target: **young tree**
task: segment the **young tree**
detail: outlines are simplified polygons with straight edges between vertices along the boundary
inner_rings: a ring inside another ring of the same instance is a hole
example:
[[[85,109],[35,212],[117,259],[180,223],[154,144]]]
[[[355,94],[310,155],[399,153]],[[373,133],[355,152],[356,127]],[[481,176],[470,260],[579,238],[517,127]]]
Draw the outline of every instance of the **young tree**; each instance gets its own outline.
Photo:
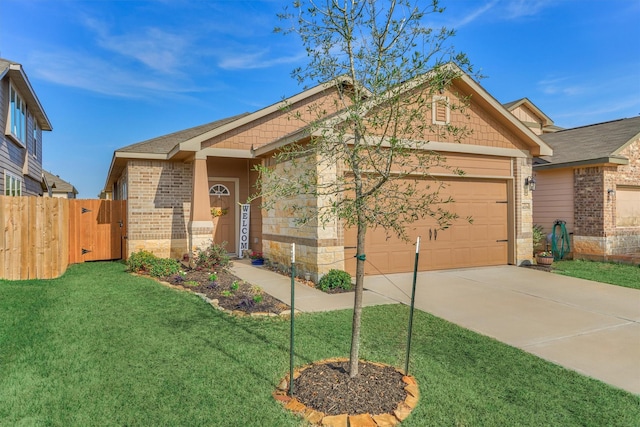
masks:
[[[291,27],[276,30],[299,35],[308,55],[308,64],[293,71],[293,76],[301,82],[330,82],[337,93],[330,109],[325,105],[312,105],[305,113],[296,112],[296,119],[306,121],[305,138],[284,147],[276,156],[276,163],[282,165],[296,178],[285,181],[275,167],[261,167],[261,194],[267,209],[275,203],[285,204],[299,222],[320,225],[331,223],[357,228],[356,279],[349,372],[351,377],[358,376],[358,366],[365,259],[365,237],[368,227],[382,227],[390,234],[406,238],[406,226],[425,216],[432,216],[443,229],[457,217],[445,208],[452,199],[440,197],[441,184],[430,175],[431,169],[447,167],[444,157],[425,148],[429,139],[458,141],[468,133],[465,127],[432,124],[431,115],[434,102],[448,102],[447,108],[463,110],[465,102],[457,103],[438,98],[462,70],[470,70],[467,58],[445,45],[454,32],[445,28],[436,30],[426,26],[428,15],[444,12],[436,0],[423,7],[424,1],[398,0],[308,0],[294,2],[292,11],[287,10],[279,17],[291,23]],[[309,195],[305,201],[300,195]]]

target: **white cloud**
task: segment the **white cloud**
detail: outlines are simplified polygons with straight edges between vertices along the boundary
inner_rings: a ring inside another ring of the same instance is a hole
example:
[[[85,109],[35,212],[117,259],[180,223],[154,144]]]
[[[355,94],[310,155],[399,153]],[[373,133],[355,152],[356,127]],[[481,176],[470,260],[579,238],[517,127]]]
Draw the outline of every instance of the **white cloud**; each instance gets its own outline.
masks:
[[[183,82],[178,83],[175,79],[170,79],[152,76],[147,72],[124,68],[112,61],[77,52],[67,51],[37,51],[30,54],[29,62],[35,65],[29,68],[39,78],[58,84],[90,91],[114,97],[131,98],[146,98],[162,96],[174,96],[194,91],[194,88]],[[47,64],[44,68],[35,64]]]
[[[225,54],[223,58],[219,60],[218,65],[222,68],[228,70],[251,69],[255,69],[268,68],[274,66],[286,64],[298,63],[306,57],[306,53],[303,53],[296,55],[276,57],[269,57],[269,50],[263,50],[258,52],[241,54],[231,53]]]
[[[542,80],[537,83],[539,90],[547,95],[562,95],[573,96],[582,94],[588,91],[588,86],[575,84],[576,83],[569,84],[573,79],[566,77],[558,78]]]
[[[505,6],[506,13],[505,18],[510,19],[514,19],[522,17],[537,15],[543,9],[553,2],[549,0],[508,0]]]
[[[106,24],[88,16],[84,21],[85,26],[94,32],[97,36],[97,45],[110,51],[138,61],[154,71],[170,74],[184,72],[180,69],[183,65],[185,53],[190,51],[192,41],[190,36],[171,33],[156,27],[141,28],[134,32],[117,35],[111,34]]]
[[[485,5],[469,13],[456,23],[452,28],[460,28],[464,26],[473,22],[479,18],[494,7],[498,2],[498,0],[493,0]]]

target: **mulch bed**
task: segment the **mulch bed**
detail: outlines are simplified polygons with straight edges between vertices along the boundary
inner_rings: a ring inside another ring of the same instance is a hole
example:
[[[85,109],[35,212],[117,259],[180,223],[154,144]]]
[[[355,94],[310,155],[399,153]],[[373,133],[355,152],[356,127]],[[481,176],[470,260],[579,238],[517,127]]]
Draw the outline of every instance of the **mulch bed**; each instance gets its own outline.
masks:
[[[218,306],[226,310],[243,312],[248,314],[255,313],[270,313],[277,314],[290,309],[288,305],[264,292],[259,287],[245,282],[226,270],[215,271],[216,279],[210,280],[211,271],[192,269],[183,269],[184,274],[178,274],[161,279],[172,285],[205,295],[209,300],[218,300]]]
[[[300,369],[294,383],[294,398],[307,408],[327,416],[370,414],[404,418],[410,413],[413,406],[409,407],[405,401],[417,398],[417,385],[413,396],[408,395],[406,377],[402,373],[390,366],[364,362],[359,362],[359,375],[355,378],[350,378],[348,371],[348,361],[338,360],[315,364]],[[210,280],[211,271],[184,268],[182,273],[161,279],[173,286],[202,294],[211,300],[217,300],[220,307],[227,310],[249,314],[254,313],[270,313],[279,314],[291,307],[262,291],[259,287],[245,282],[226,270],[217,271],[215,280]]]
[[[313,365],[302,371],[300,375],[294,382],[294,395],[302,403],[308,407],[328,415],[349,414],[353,415],[366,413],[373,414],[391,413],[407,398],[406,385],[402,380],[403,375],[392,367],[363,362],[359,362],[359,375],[355,378],[350,378],[348,372],[348,361]]]

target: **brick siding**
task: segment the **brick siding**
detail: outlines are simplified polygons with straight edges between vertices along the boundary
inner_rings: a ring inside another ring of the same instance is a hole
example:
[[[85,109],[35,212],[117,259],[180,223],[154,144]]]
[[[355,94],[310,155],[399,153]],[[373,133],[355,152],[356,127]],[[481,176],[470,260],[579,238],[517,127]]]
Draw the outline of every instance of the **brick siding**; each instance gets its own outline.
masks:
[[[574,210],[575,221],[574,240],[574,254],[575,258],[600,259],[614,259],[618,256],[640,253],[640,227],[616,227],[616,195],[615,191],[618,185],[631,186],[640,186],[640,140],[636,140],[624,149],[620,155],[629,159],[629,164],[620,166],[608,166],[581,168],[574,170],[575,205]]]
[[[185,163],[158,161],[134,160],[128,162],[127,170],[128,190],[128,254],[132,253],[142,249],[148,250],[161,257],[181,258],[188,250],[187,230],[190,214],[192,191],[192,163]]]

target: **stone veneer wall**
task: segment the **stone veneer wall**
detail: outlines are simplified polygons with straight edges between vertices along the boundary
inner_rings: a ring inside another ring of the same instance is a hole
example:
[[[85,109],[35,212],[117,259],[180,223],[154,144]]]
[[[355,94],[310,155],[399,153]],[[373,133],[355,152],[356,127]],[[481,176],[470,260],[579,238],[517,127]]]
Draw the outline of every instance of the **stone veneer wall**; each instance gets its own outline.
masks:
[[[338,221],[319,225],[316,219],[304,225],[297,224],[292,212],[286,207],[290,204],[296,202],[307,207],[312,212],[321,206],[323,200],[304,195],[300,195],[285,201],[276,202],[274,209],[262,211],[263,224],[262,228],[264,256],[271,262],[290,267],[291,263],[291,244],[296,243],[296,260],[297,272],[301,276],[305,273],[309,273],[315,282],[331,269],[344,269],[344,247],[339,239],[340,229]],[[273,166],[282,172],[282,176],[291,176],[296,169],[292,167],[290,161]],[[335,168],[322,168],[324,176],[328,179],[332,179],[336,172]],[[313,159],[309,158],[306,167],[318,167]]]
[[[614,259],[618,256],[634,254],[640,254],[640,227],[616,227],[616,212],[615,193],[609,194],[608,190],[616,190],[617,185],[634,186],[640,186],[640,140],[636,140],[619,154],[629,159],[629,164],[621,166],[606,166],[574,169],[574,184],[576,193],[574,213],[576,223],[573,241],[574,245],[574,257],[579,258],[601,260]]]
[[[524,263],[531,263],[533,256],[533,204],[532,193],[524,184],[527,177],[532,176],[532,158],[513,158],[514,174],[514,182],[515,228],[515,265],[520,265]]]
[[[132,160],[127,164],[128,196],[127,208],[128,212],[128,254],[144,249],[152,252],[160,257],[182,259],[183,255],[188,253],[188,225],[190,214],[192,189],[193,167],[191,163],[183,163],[162,161]]]

